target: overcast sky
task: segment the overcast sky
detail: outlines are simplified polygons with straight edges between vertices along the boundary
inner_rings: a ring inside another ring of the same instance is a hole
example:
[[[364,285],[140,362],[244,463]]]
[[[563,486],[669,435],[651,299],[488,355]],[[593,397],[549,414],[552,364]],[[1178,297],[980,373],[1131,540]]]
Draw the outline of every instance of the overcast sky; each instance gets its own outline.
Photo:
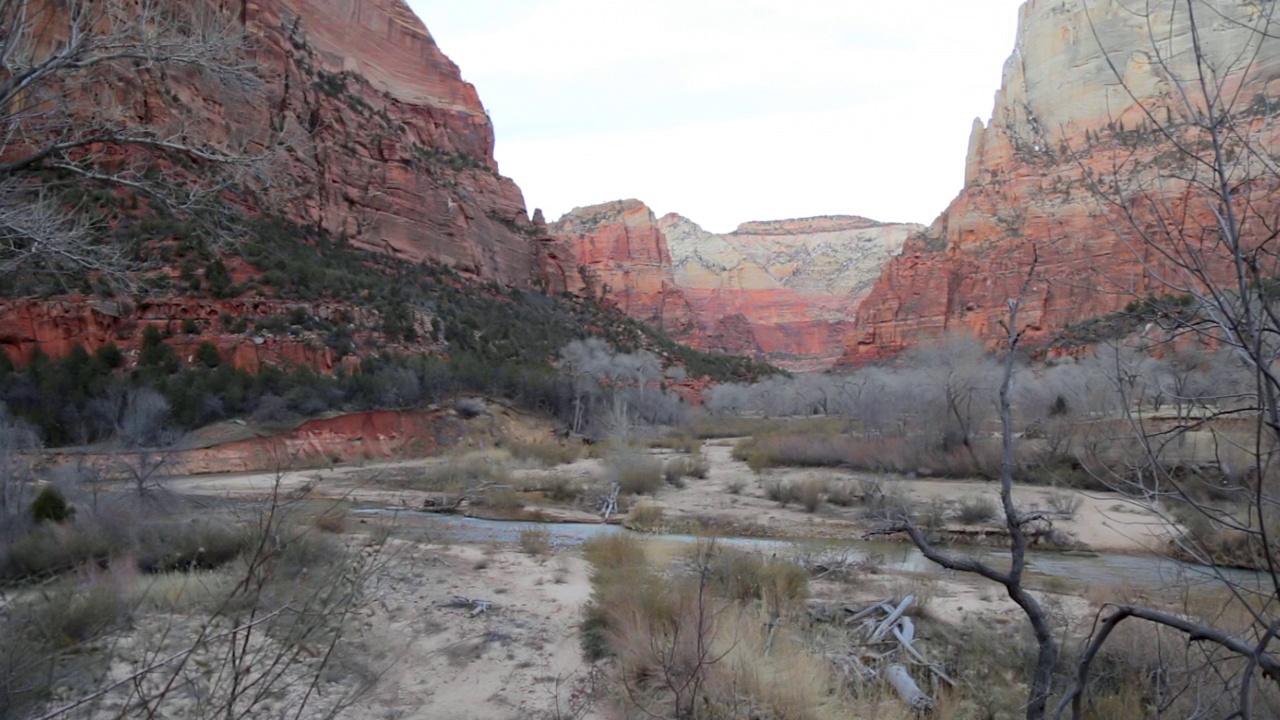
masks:
[[[658,213],[679,212],[713,231],[729,231],[741,222],[829,214],[857,214],[885,221],[931,222],[961,188],[968,135],[974,118],[989,119],[1002,67],[1013,48],[1019,0],[916,0],[910,3],[855,0],[408,0],[443,49],[476,87],[496,127],[499,169],[522,187],[530,210],[540,206],[551,221],[574,207],[628,197],[641,198]]]

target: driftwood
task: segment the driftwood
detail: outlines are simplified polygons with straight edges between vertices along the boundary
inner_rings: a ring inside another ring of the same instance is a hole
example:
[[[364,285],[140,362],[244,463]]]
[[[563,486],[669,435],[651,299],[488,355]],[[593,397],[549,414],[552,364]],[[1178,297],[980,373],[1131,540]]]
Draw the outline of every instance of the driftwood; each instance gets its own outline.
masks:
[[[602,511],[605,522],[607,522],[610,518],[617,510],[617,502],[620,491],[620,484],[615,482],[612,487],[610,494],[606,497]]]
[[[926,711],[934,707],[934,701],[919,685],[909,672],[908,663],[925,667],[940,681],[952,686],[956,684],[937,663],[931,662],[916,646],[916,631],[914,623],[907,613],[915,602],[915,597],[908,595],[895,604],[890,600],[875,602],[865,607],[843,606],[836,617],[830,610],[810,613],[815,619],[838,622],[844,625],[858,628],[861,642],[855,642],[853,651],[847,654],[829,652],[828,659],[849,681],[860,683],[879,678],[891,685],[905,704],[918,711]]]
[[[928,710],[933,708],[935,702],[921,690],[904,665],[895,663],[888,666],[884,674],[887,681],[894,688],[901,700],[914,710]]]
[[[457,595],[450,601],[444,603],[444,607],[459,608],[471,608],[468,617],[473,617],[488,612],[493,606],[493,602],[486,600],[469,598],[465,596]]]

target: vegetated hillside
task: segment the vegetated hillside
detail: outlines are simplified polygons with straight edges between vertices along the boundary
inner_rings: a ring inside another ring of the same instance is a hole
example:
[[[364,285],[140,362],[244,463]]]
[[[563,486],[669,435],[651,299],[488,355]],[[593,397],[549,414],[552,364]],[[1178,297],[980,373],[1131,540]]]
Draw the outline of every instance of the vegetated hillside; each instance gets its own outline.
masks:
[[[1211,242],[1215,223],[1211,199],[1204,196],[1208,145],[1175,81],[1181,80],[1196,108],[1206,107],[1197,87],[1190,23],[1183,4],[1158,3],[1136,10],[1121,3],[1029,1],[1022,6],[1016,49],[1006,64],[990,122],[974,121],[962,191],[928,230],[909,240],[858,308],[856,332],[850,335],[842,363],[857,364],[957,329],[991,341],[1000,334],[1006,299],[1016,296],[1034,261],[1037,277],[1021,312],[1031,334],[1048,338],[1069,325],[1118,310],[1145,297],[1179,293],[1186,280],[1170,270],[1165,252],[1180,253],[1173,245],[1179,236]],[[1230,122],[1228,158],[1268,158],[1277,148],[1275,116],[1280,104],[1280,44],[1255,5],[1215,1],[1202,3],[1198,40],[1222,87],[1222,122]],[[1274,171],[1248,162],[1231,162],[1232,185],[1257,218],[1274,217],[1280,190]],[[1273,221],[1245,225],[1247,245],[1267,238]]]
[[[649,351],[698,379],[747,381],[777,371],[765,364],[743,358],[701,352],[675,342],[653,328],[593,301],[477,282],[439,264],[412,264],[350,245],[278,219],[260,219],[237,257],[216,259],[191,274],[183,300],[167,306],[160,300],[139,301],[139,307],[205,308],[209,316],[142,318],[131,315],[112,316],[92,309],[69,320],[92,320],[93,332],[71,333],[66,353],[52,360],[36,346],[22,368],[0,355],[0,402],[38,427],[49,444],[89,442],[115,434],[123,423],[128,390],[150,386],[167,398],[173,419],[180,428],[192,428],[227,417],[248,415],[272,420],[342,408],[404,407],[444,399],[460,391],[507,397],[527,407],[555,412],[571,393],[553,365],[561,348],[573,340],[600,336],[620,352]],[[245,368],[227,348],[297,348],[294,358],[322,358],[333,373],[318,372],[313,364],[283,358]],[[232,265],[240,282],[209,284],[210,267]],[[233,315],[217,308],[249,307],[259,314]],[[42,301],[46,307],[68,302],[64,299]],[[86,308],[98,301],[80,298]]]
[[[519,188],[496,171],[491,124],[475,92],[402,0],[268,0],[233,10],[211,0],[169,5],[104,0],[75,15],[61,2],[28,2],[3,32],[24,55],[13,62],[55,69],[32,79],[20,102],[0,113],[7,135],[1,145],[0,192],[7,240],[0,248],[0,346],[16,364],[26,363],[37,349],[58,357],[78,343],[101,346],[120,323],[190,321],[205,329],[223,315],[261,317],[292,311],[261,302],[237,248],[261,236],[254,219],[274,216],[342,242],[413,263],[434,262],[475,279],[523,288],[541,287],[539,226],[529,220]],[[289,341],[250,344],[227,341],[219,348],[242,368],[283,360],[332,371],[330,354]],[[358,301],[349,307],[315,306],[310,314],[327,317],[343,312],[358,325],[402,327],[424,318],[390,317]],[[122,54],[148,57],[147,63],[113,60]]]

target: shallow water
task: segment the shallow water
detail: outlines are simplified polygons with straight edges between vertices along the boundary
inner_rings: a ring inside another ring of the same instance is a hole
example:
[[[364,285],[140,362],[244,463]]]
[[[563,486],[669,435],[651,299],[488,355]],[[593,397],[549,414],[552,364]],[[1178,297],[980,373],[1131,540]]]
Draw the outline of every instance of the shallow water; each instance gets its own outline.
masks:
[[[1200,583],[1211,584],[1220,581],[1211,568],[1188,564],[1156,556],[1112,554],[1079,555],[1054,552],[1030,552],[1029,557],[1029,575],[1070,580],[1082,587],[1102,585],[1154,589]],[[729,537],[717,537],[717,543],[780,552],[819,550],[847,552],[851,559],[873,558],[882,568],[916,572],[947,572],[927,559],[912,545],[904,543],[852,540],[787,540]],[[531,526],[528,522],[488,520],[410,510],[364,509],[355,513],[381,515],[407,515],[426,522],[429,533],[443,540],[468,543],[499,542],[516,542],[523,530]],[[699,538],[689,535],[635,533],[618,525],[559,523],[539,523],[532,526],[549,531],[554,546],[575,546],[599,534],[623,533],[661,542],[697,542]],[[976,556],[997,567],[1008,564],[1009,553],[987,548],[951,548],[946,551],[959,556]],[[1263,582],[1264,574],[1240,570],[1218,570],[1232,581],[1245,585]]]

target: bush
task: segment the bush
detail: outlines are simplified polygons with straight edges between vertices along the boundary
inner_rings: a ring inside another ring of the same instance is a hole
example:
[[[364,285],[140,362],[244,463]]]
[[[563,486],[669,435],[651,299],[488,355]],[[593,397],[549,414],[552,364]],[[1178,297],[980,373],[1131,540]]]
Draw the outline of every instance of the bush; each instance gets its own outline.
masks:
[[[858,501],[859,497],[854,491],[852,483],[845,481],[829,481],[826,487],[826,501],[834,505],[842,507],[849,507],[853,505]]]
[[[746,482],[744,479],[735,477],[726,484],[726,488],[727,492],[733,495],[740,495],[746,486]]]
[[[969,496],[959,500],[955,513],[956,521],[966,525],[979,525],[988,523],[996,519],[1000,512],[999,508],[993,500],[984,496]]]
[[[61,493],[52,486],[44,486],[32,503],[30,508],[31,516],[36,523],[48,521],[56,523],[61,523],[71,518],[75,513],[74,508],[70,507]]]
[[[1047,498],[1047,502],[1051,511],[1067,519],[1073,519],[1083,504],[1083,498],[1076,494],[1060,493],[1052,493]]]
[[[699,453],[703,444],[700,438],[686,431],[681,432],[649,441],[649,447],[667,449],[688,454]]]
[[[519,547],[523,553],[531,555],[545,555],[551,552],[552,542],[550,530],[544,527],[530,526],[521,530],[519,537]]]
[[[647,502],[639,502],[630,512],[627,517],[625,526],[629,529],[644,532],[656,532],[662,528],[664,514],[662,508]]]
[[[821,505],[823,500],[822,494],[824,489],[824,483],[816,479],[809,479],[801,482],[795,487],[794,495],[796,499],[808,513],[813,513],[817,511]]]
[[[505,465],[506,455],[499,451],[485,452],[481,451],[446,458],[440,464],[424,469],[419,477],[400,480],[399,483],[411,489],[429,491],[462,490],[485,484],[497,484],[502,485],[510,483],[510,475]]]
[[[791,484],[776,480],[765,482],[764,487],[765,497],[769,500],[777,502],[783,507],[795,500],[795,487]]]
[[[631,535],[619,533],[601,533],[585,541],[582,545],[584,558],[599,570],[610,569],[624,572],[644,565],[646,561],[645,551],[643,541]]]
[[[572,478],[564,476],[556,476],[542,481],[539,488],[546,499],[556,502],[570,502],[580,497],[583,492],[583,487]]]
[[[701,455],[688,457],[677,458],[667,462],[664,468],[664,478],[667,483],[682,489],[685,485],[683,478],[688,477],[705,478],[708,474],[710,469],[708,463]]]
[[[475,418],[485,413],[485,407],[483,401],[475,398],[461,398],[455,401],[454,406],[455,411],[462,417],[468,419]]]
[[[640,452],[624,450],[612,454],[605,459],[605,468],[607,477],[610,482],[618,484],[622,493],[632,495],[647,494],[651,495],[656,494],[663,484],[663,468],[658,460]]]
[[[864,518],[875,520],[895,520],[910,509],[911,503],[906,491],[895,483],[889,484],[874,481],[860,480],[863,507],[862,514]]]

